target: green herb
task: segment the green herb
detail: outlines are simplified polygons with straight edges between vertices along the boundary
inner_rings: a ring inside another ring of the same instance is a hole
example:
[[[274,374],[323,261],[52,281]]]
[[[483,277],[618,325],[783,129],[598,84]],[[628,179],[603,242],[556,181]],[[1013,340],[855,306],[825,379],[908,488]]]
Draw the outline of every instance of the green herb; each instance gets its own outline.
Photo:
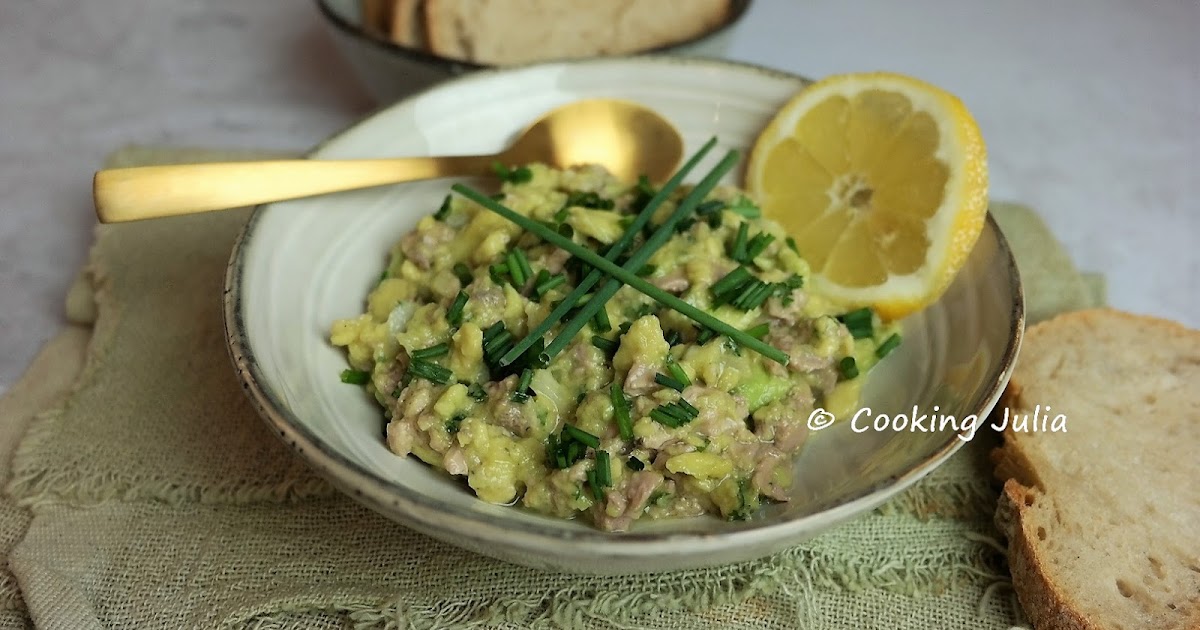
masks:
[[[785,245],[795,253],[799,254],[798,246],[794,238],[789,235],[785,240]]]
[[[692,384],[691,381],[683,367],[668,357],[667,367],[670,372],[672,377],[686,388]]]
[[[623,282],[668,308],[672,308],[701,325],[711,328],[774,361],[786,365],[789,359],[787,354],[747,335],[740,330],[722,321],[652,284],[593,252],[547,229],[542,225],[491,200],[463,184],[455,184],[452,189],[553,244],[566,249],[615,279],[608,284],[613,286],[613,294]],[[706,178],[693,191],[716,186],[716,180],[736,164],[739,154],[732,150],[710,175],[717,174],[716,178]],[[573,333],[558,335],[544,354],[543,359],[555,356],[549,349],[557,344],[556,352],[565,346],[573,337]],[[600,300],[592,300],[580,315],[587,313],[586,309],[606,302],[607,298]],[[645,261],[635,256],[630,262],[640,267]],[[522,354],[514,348],[505,356],[512,355],[514,359]],[[580,324],[580,328],[592,316],[590,312]],[[689,206],[686,199],[682,206]]]
[[[528,263],[526,260],[522,265],[523,252],[518,248],[507,252],[507,267],[514,287],[518,289],[523,288],[528,278],[525,271],[528,267]]]
[[[838,367],[841,374],[846,380],[855,379],[859,374],[859,370],[855,358],[851,356],[847,356],[840,360]]]
[[[766,323],[762,323],[746,330],[747,333],[757,339],[763,339],[769,332],[769,325]]]
[[[672,403],[662,405],[650,411],[650,417],[657,422],[671,428],[675,428],[681,426],[690,422],[699,415],[699,411],[684,399],[680,398],[680,400]]]
[[[598,193],[590,191],[588,192],[570,191],[564,206],[565,208],[574,207],[580,207],[592,209],[608,210],[612,210],[615,205],[613,200],[601,197]]]
[[[646,264],[640,269],[636,272],[638,276],[643,277],[648,277],[654,274],[657,270],[657,266],[650,264]]]
[[[527,167],[523,166],[515,168],[511,168],[498,161],[492,162],[492,170],[501,180],[514,184],[521,184],[526,183],[532,180],[532,171]]]
[[[531,267],[524,249],[517,248],[512,251],[516,258],[518,265],[520,266],[523,278],[528,279],[533,278],[534,274]],[[520,282],[523,286],[524,281]]]
[[[625,440],[632,440],[634,437],[629,402],[626,398],[619,382],[614,381],[610,386],[610,395],[614,410],[614,416],[621,438]]]
[[[460,282],[460,285],[465,288],[473,282],[473,276],[471,270],[463,263],[459,262],[454,265],[452,269],[453,272]]]
[[[676,428],[687,423],[686,419],[680,418],[670,415],[661,407],[651,410],[650,415],[651,419],[661,424],[670,428]]]
[[[615,354],[619,346],[617,341],[605,338],[599,335],[593,335],[591,339],[591,344],[598,349],[609,355]]]
[[[388,278],[389,273],[387,269],[384,269],[381,273],[378,279],[377,283],[381,283]]]
[[[409,375],[427,380],[436,384],[445,384],[449,383],[453,375],[449,369],[423,359],[411,359],[408,369]]]
[[[610,454],[604,450],[597,450],[595,453],[595,465],[597,472],[597,479],[602,487],[610,487],[612,484]]]
[[[487,392],[481,384],[477,383],[474,383],[470,385],[469,384],[467,393],[469,397],[478,402],[484,402],[487,398]]]
[[[696,344],[701,346],[707,343],[716,337],[718,333],[711,329],[703,327],[697,335]]]
[[[465,416],[461,414],[456,414],[451,419],[447,420],[444,426],[448,434],[455,434],[459,431],[462,421],[465,420]]]
[[[837,319],[845,324],[854,339],[870,338],[873,337],[873,316],[870,308],[861,308],[842,315]]]
[[[505,324],[501,321],[498,320],[483,331],[482,335],[483,341],[485,344],[501,332],[505,330]]]
[[[714,297],[718,297],[727,293],[737,290],[747,282],[753,278],[752,274],[743,266],[739,266],[712,285],[710,290]]]
[[[645,467],[645,463],[641,461],[641,460],[634,456],[631,456],[627,459],[626,464],[627,468],[634,471],[642,471]]]
[[[639,194],[648,198],[655,197],[656,191],[649,179],[646,175],[643,174],[638,177],[636,188]]]
[[[776,237],[766,232],[759,232],[748,244],[746,250],[746,257],[745,262],[749,263],[763,253],[770,244],[774,241]]]
[[[468,300],[468,296],[464,291],[460,290],[451,304],[446,316],[449,324],[456,327],[462,323],[465,306]]]
[[[569,435],[573,439],[580,443],[593,448],[599,448],[600,442],[598,437],[587,432],[572,425],[564,425],[563,429],[563,433]]]
[[[733,260],[741,262],[745,260],[749,227],[748,223],[743,221],[739,224],[731,254]]]
[[[688,416],[692,418],[698,417],[700,411],[696,408],[685,399],[681,397],[675,404],[681,407],[686,411]]]
[[[530,397],[529,389],[532,377],[532,370],[527,368],[522,371],[515,389],[510,399],[512,402],[523,403],[527,401]]]
[[[664,337],[664,339],[668,342],[669,346],[673,347],[683,342],[682,334],[678,331],[672,329],[667,331]]]
[[[452,196],[447,194],[440,207],[433,216],[436,220],[443,221],[447,218],[450,212]]]
[[[498,285],[503,285],[504,281],[503,276],[509,272],[509,266],[505,263],[499,263],[489,267],[489,275],[493,282]]]
[[[566,276],[562,274],[556,274],[549,276],[535,286],[535,291],[538,297],[542,298],[550,291],[566,282]]]
[[[673,377],[658,372],[655,376],[655,382],[665,387],[681,392],[686,386],[681,382]]]
[[[747,218],[760,218],[762,213],[760,208],[752,203],[749,199],[744,196],[740,196],[728,209],[730,211]]]
[[[588,469],[585,474],[588,486],[593,499],[597,502],[603,501],[603,487],[599,479],[599,472],[595,469]]]
[[[371,381],[371,373],[367,371],[363,371],[351,369],[346,369],[341,372],[340,379],[342,383],[358,385],[362,385]]]
[[[581,279],[579,283],[552,311],[543,321],[501,358],[502,363],[507,364],[513,362],[564,318],[568,312],[575,308],[580,298],[591,290],[604,274],[590,268],[584,276],[583,269],[588,267],[577,254],[568,261],[568,265],[578,266]],[[666,201],[683,180],[716,144],[716,138],[709,140],[667,183],[646,205],[620,237],[605,254],[605,258],[615,260],[631,245],[635,237],[661,204]],[[572,249],[564,247],[563,243],[575,243],[560,235],[560,239],[551,242],[575,254]],[[477,192],[460,186],[459,193],[469,197],[478,196]]]
[[[710,215],[718,214],[728,206],[724,201],[718,200],[708,200],[696,207],[696,215],[706,217]]]
[[[448,342],[443,342],[432,346],[414,351],[409,355],[413,359],[429,359],[443,356],[449,353],[450,350]]]
[[[598,332],[609,332],[612,328],[606,309],[602,308],[597,310],[592,320],[592,327]]]
[[[881,359],[888,355],[893,350],[901,344],[901,338],[899,334],[893,333],[881,344],[876,348],[876,356]]]

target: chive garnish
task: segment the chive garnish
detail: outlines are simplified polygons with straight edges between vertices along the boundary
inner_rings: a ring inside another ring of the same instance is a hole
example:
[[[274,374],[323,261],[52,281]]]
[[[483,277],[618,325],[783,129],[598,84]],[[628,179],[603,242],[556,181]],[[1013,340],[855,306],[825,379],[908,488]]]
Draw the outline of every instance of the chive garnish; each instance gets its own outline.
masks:
[[[512,252],[515,256],[518,264],[521,269],[522,274],[525,279],[529,279],[534,277],[534,275],[525,252],[522,248],[517,248]]]
[[[789,235],[785,240],[785,245],[795,253],[799,254],[798,246],[794,238]]]
[[[352,369],[345,369],[340,374],[340,379],[342,383],[358,385],[362,385],[368,383],[371,378],[371,373],[367,371],[356,370]]]
[[[485,344],[502,331],[505,330],[505,325],[502,321],[498,320],[483,331],[483,341]]]
[[[441,221],[448,217],[451,205],[451,196],[447,195],[438,210],[434,214],[434,219]]]
[[[508,273],[509,269],[507,263],[499,263],[489,267],[489,275],[495,284],[500,285],[504,284],[503,276]]]
[[[637,235],[662,203],[666,201],[683,180],[699,163],[716,144],[716,138],[712,138],[654,195],[621,236],[604,255],[607,260],[615,260],[631,245]],[[590,291],[603,275],[600,271],[591,268],[579,283],[545,319],[501,358],[501,364],[507,365],[523,354],[537,340],[541,338],[570,311],[575,308],[579,298]],[[564,242],[574,244],[569,238],[559,235],[560,239],[549,241],[576,255],[570,260],[584,263],[577,254],[578,250],[585,249],[578,245],[575,249],[564,247]],[[458,192],[467,196],[478,198],[479,194],[471,189],[459,186]]]
[[[690,417],[694,418],[699,415],[699,410],[692,405],[686,400],[681,397],[675,404],[679,405],[682,408],[687,412]]]
[[[740,196],[728,209],[730,211],[747,218],[759,218],[761,215],[761,209],[744,196]]]
[[[704,328],[697,334],[696,344],[701,346],[707,343],[716,337],[717,333],[713,330],[708,328]]]
[[[597,470],[593,468],[586,471],[586,479],[593,499],[598,502],[602,501],[603,494],[599,480]]]
[[[614,381],[610,386],[610,395],[614,410],[614,415],[620,436],[623,440],[632,440],[634,436],[630,412],[629,403],[624,394],[619,382]]]
[[[728,292],[736,289],[752,278],[752,274],[743,266],[739,266],[712,285],[711,291],[714,296],[719,296]]]
[[[511,332],[506,329],[500,332],[484,344],[483,349],[486,354],[493,354],[495,350],[512,340],[513,336]]]
[[[695,207],[716,186],[718,182],[737,162],[738,154],[731,150],[718,164],[687,196],[668,218],[626,262],[623,267],[614,267],[620,274],[601,268],[615,277],[609,279],[597,293],[596,297],[568,322],[563,327],[558,336],[547,346],[546,355],[553,357],[570,342],[596,310],[603,307],[622,286],[622,282],[633,285],[637,289],[662,304],[666,304],[659,296],[668,296],[679,304],[684,304],[694,312],[710,318],[708,314],[687,304],[630,272],[640,269],[673,235],[675,225],[693,212]],[[639,288],[636,283],[649,288],[651,293]]]
[[[498,177],[504,181],[515,184],[522,184],[531,181],[532,177],[532,172],[528,167],[524,166],[516,168],[511,168],[498,161],[492,162],[492,170]]]
[[[658,372],[655,376],[655,382],[663,386],[677,391],[682,392],[686,386],[682,382],[675,378]]]
[[[535,291],[539,298],[543,297],[550,291],[566,282],[566,276],[562,274],[557,274],[553,275],[550,275],[544,280],[538,283],[535,287]]]
[[[670,372],[672,377],[686,388],[686,387],[691,385],[692,383],[683,367],[673,360],[669,358],[667,366]]]
[[[522,289],[528,278],[525,276],[524,267],[519,263],[518,256],[519,249],[509,250],[506,259],[506,264],[513,286],[518,289]]]
[[[664,338],[671,347],[673,347],[682,343],[682,336],[680,332],[674,329],[667,331]]]
[[[841,375],[847,380],[855,378],[859,375],[859,370],[855,358],[851,356],[842,358],[838,365]]]
[[[650,410],[650,416],[652,420],[671,428],[675,428],[683,425],[685,422],[679,419],[666,414],[661,407]]]
[[[752,261],[764,252],[769,245],[777,238],[769,233],[761,232],[754,237],[747,246],[746,257],[747,262]]]
[[[612,284],[619,288],[621,281],[669,308],[673,309],[701,325],[712,329],[735,340],[741,345],[755,351],[776,362],[786,365],[789,359],[787,354],[747,335],[742,331],[640,278],[605,258],[547,229],[539,223],[515,212],[462,184],[455,184],[452,189],[551,243],[569,251],[593,266],[616,279]],[[731,151],[722,162],[725,172],[737,161],[738,155],[736,151]],[[513,348],[504,357],[511,356],[514,361],[522,353]],[[556,343],[566,336],[561,334],[555,339]],[[559,349],[571,340],[565,339]],[[553,317],[547,317],[552,326]],[[592,300],[594,304],[605,300]],[[638,260],[638,266],[646,262]],[[717,173],[723,166],[718,166]]]
[[[643,266],[636,272],[638,276],[643,277],[648,277],[652,275],[657,271],[657,267],[652,264],[647,264]]]
[[[522,371],[515,389],[510,399],[513,402],[520,403],[524,403],[530,398],[529,389],[532,378],[532,370],[527,368]]]
[[[899,334],[893,333],[876,349],[876,356],[881,359],[885,357],[901,343],[901,338]]]
[[[769,332],[769,324],[765,323],[761,323],[746,330],[746,333],[758,339],[763,339]]]
[[[409,363],[408,373],[414,376],[442,385],[447,384],[451,380],[452,374],[451,370],[423,359],[414,359]]]
[[[487,392],[480,383],[472,383],[468,388],[468,396],[477,402],[482,402],[487,399]]]
[[[593,328],[598,332],[609,332],[612,328],[606,309],[600,307],[596,312],[592,320]]]
[[[749,225],[743,221],[739,225],[732,251],[731,258],[740,262],[745,260]]]
[[[706,201],[695,208],[697,216],[707,216],[711,214],[717,214],[726,208],[727,204],[723,201],[714,199]]]
[[[449,353],[449,343],[443,342],[432,346],[414,351],[409,355],[413,359],[428,359],[443,356]]]
[[[465,306],[468,300],[468,296],[465,292],[460,290],[448,310],[446,315],[448,323],[452,326],[457,326],[461,325]]]
[[[460,262],[453,266],[452,271],[459,280],[462,287],[468,286],[473,280],[472,272],[464,263]]]
[[[455,434],[459,431],[461,424],[466,418],[463,414],[457,414],[445,422],[444,427],[448,434]]]
[[[635,456],[631,456],[627,459],[626,464],[627,468],[634,471],[642,471],[645,467],[645,463],[640,460]]]
[[[587,432],[572,425],[564,425],[563,432],[578,442],[587,446],[594,448],[599,448],[600,442],[598,437]]]
[[[598,335],[593,335],[591,339],[591,343],[593,346],[610,355],[616,352],[619,346],[618,342],[614,340],[608,339]]]
[[[612,485],[610,456],[607,451],[601,450],[596,450],[595,455],[596,460],[595,464],[597,471],[597,479],[602,487],[608,487]]]

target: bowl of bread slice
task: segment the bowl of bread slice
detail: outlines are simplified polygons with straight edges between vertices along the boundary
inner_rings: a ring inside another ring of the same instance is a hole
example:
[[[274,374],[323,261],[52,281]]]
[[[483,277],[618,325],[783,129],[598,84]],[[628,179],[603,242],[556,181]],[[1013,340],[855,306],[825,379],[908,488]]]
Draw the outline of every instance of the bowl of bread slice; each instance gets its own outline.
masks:
[[[545,61],[654,53],[715,57],[723,56],[733,27],[748,10],[751,0],[607,0],[599,3],[586,0],[318,0],[318,6],[337,46],[363,84],[379,102],[386,103],[428,87],[450,77],[477,69],[521,65]]]

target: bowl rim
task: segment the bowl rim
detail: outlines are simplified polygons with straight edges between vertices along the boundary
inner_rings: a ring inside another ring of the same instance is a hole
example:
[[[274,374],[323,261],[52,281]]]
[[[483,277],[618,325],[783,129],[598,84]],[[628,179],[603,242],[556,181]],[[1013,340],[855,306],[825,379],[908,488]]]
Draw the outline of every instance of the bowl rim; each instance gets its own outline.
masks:
[[[346,19],[328,5],[328,0],[315,0],[318,10],[330,24],[350,37],[364,42],[369,46],[419,62],[438,66],[451,73],[475,70],[522,67],[542,63],[556,63],[572,60],[568,59],[557,60],[549,59],[530,63],[501,66],[493,64],[485,64],[441,56],[434,53],[402,45],[395,42],[372,35],[361,23],[356,23]],[[603,58],[618,58],[626,56],[664,54],[681,47],[694,45],[716,37],[731,29],[744,18],[754,0],[732,0],[733,8],[731,13],[721,25],[714,29],[681,41],[628,54],[608,56]]]
[[[730,547],[796,540],[806,531],[819,532],[885,502],[936,468],[966,443],[966,428],[948,437],[946,443],[907,469],[813,513],[785,517],[768,522],[749,520],[748,527],[715,533],[691,532],[606,532],[596,529],[563,530],[536,523],[498,525],[467,509],[438,502],[376,474],[326,444],[295,415],[265,377],[254,356],[244,322],[242,280],[246,267],[246,255],[255,231],[270,204],[256,206],[236,238],[225,274],[223,313],[227,349],[242,386],[253,407],[273,431],[326,479],[357,501],[403,525],[437,537],[438,532],[471,533],[454,539],[460,544],[500,558],[506,554],[489,549],[516,549],[529,554],[546,555],[546,538],[573,543],[572,559],[604,557],[615,561],[724,551]],[[455,77],[415,93],[365,117],[314,146],[307,157],[356,128],[431,91],[482,81],[498,75],[548,67],[572,67],[612,64],[648,64],[703,65],[715,70],[759,73],[803,84],[808,79],[788,72],[731,60],[666,56],[636,56],[545,62],[514,67],[491,68]],[[1025,331],[1025,304],[1021,279],[1012,250],[991,214],[987,214],[984,228],[994,232],[998,251],[1007,269],[1014,301],[1010,310],[1008,342],[971,411],[982,419],[997,404],[1013,370]],[[706,566],[714,563],[700,559],[687,566]]]

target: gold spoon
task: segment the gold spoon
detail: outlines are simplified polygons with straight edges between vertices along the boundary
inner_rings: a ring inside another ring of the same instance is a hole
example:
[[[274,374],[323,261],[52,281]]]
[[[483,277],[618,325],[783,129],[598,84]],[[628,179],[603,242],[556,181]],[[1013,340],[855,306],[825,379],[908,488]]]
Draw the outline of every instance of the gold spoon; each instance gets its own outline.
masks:
[[[94,177],[94,198],[97,215],[102,224],[204,212],[417,180],[456,176],[489,176],[496,161],[508,166],[540,161],[560,168],[589,162],[603,165],[618,178],[631,182],[644,173],[654,182],[663,182],[674,173],[683,156],[683,141],[678,131],[664,118],[644,106],[621,100],[591,99],[574,102],[549,112],[528,127],[509,148],[495,155],[345,160],[286,160],[154,166],[101,170]]]

